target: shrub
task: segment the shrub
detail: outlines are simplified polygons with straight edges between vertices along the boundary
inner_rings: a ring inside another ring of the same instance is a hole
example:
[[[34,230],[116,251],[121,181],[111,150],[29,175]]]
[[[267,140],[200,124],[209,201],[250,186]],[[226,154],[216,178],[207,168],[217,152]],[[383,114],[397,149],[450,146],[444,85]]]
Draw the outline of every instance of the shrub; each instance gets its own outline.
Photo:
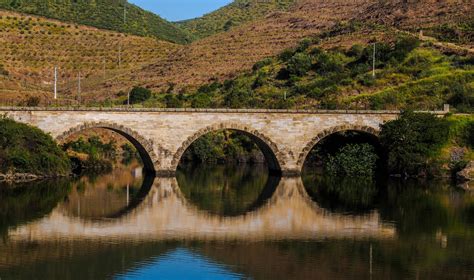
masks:
[[[288,61],[287,66],[287,70],[291,75],[302,76],[306,74],[311,68],[312,64],[312,57],[304,53],[297,53]]]
[[[175,94],[166,94],[164,98],[164,102],[167,108],[179,108],[183,106],[183,102],[181,98],[177,98],[179,97]]]
[[[26,101],[26,106],[31,107],[36,107],[38,106],[40,102],[40,98],[38,97],[28,97]]]
[[[391,173],[410,175],[418,175],[423,172],[426,172],[426,165],[430,156],[438,152],[443,144],[447,141],[449,133],[449,125],[447,121],[431,114],[423,113],[416,113],[409,111],[402,113],[398,119],[386,123],[381,126],[380,142],[388,152],[388,166]]]
[[[130,95],[130,104],[134,104],[146,101],[147,100],[151,97],[151,91],[148,89],[141,87],[135,87],[131,90]]]
[[[57,175],[68,174],[71,169],[70,163],[67,156],[56,144],[50,135],[45,134],[40,129],[16,122],[4,117],[0,119],[0,172],[19,172],[49,175]]]
[[[340,174],[352,177],[370,177],[374,175],[376,164],[378,157],[373,146],[366,143],[364,144],[348,144],[343,147],[334,155],[329,155],[326,165],[326,169],[333,174]]]
[[[262,60],[257,62],[253,65],[253,71],[256,71],[266,66],[271,64],[273,60],[270,58],[266,58]]]
[[[472,148],[474,148],[474,121],[472,121],[467,125],[465,134],[466,139],[466,143]]]

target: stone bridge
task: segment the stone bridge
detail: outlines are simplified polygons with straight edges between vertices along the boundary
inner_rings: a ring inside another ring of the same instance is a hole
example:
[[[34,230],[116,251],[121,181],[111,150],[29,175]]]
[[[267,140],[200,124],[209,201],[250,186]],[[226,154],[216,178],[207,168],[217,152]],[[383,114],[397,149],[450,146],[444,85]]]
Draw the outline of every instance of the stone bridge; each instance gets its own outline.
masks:
[[[399,111],[348,111],[344,110],[334,111],[323,110],[307,111],[296,110],[212,109],[149,109],[53,108],[0,108],[0,114],[5,115],[17,121],[35,126],[50,134],[60,142],[72,135],[91,128],[103,128],[112,130],[122,135],[135,145],[141,155],[147,169],[159,175],[174,175],[182,155],[189,146],[198,138],[210,132],[224,129],[237,130],[251,137],[262,151],[271,170],[286,175],[300,175],[307,154],[321,139],[335,132],[351,130],[377,135],[381,124],[398,117]],[[442,115],[447,111],[434,111],[430,113]]]

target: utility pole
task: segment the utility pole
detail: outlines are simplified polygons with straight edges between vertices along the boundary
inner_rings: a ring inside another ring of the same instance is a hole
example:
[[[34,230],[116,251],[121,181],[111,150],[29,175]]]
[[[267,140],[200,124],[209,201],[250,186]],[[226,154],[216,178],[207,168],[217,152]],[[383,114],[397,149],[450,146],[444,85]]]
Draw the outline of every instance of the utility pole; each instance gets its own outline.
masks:
[[[81,93],[81,76],[79,71],[78,76],[78,93],[77,100],[80,105],[81,102],[81,97],[80,99]]]
[[[55,66],[54,69],[54,99],[57,99],[57,66]]]
[[[375,79],[375,67],[376,51],[376,43],[374,43],[373,48],[373,69],[372,74]]]
[[[127,107],[130,107],[130,91],[132,90],[128,90],[127,101]]]

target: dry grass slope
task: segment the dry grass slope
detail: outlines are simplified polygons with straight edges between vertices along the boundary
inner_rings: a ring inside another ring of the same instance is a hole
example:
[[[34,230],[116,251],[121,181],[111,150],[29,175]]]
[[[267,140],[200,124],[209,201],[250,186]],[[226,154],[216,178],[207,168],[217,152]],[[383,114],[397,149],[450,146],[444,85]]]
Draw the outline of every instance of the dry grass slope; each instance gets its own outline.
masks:
[[[209,81],[230,79],[251,68],[255,63],[266,57],[275,55],[287,48],[293,47],[303,38],[324,32],[343,22],[356,21],[364,23],[383,25],[403,31],[417,32],[421,29],[426,30],[438,25],[458,22],[473,14],[474,2],[461,0],[441,1],[428,0],[408,2],[395,0],[387,1],[363,0],[348,1],[300,0],[287,12],[276,12],[256,21],[252,21],[224,32],[194,42],[185,46],[178,46],[141,39],[151,44],[147,46],[124,47],[138,61],[130,63],[130,67],[105,79],[97,78],[101,68],[100,63],[103,56],[107,56],[108,69],[117,69],[117,46],[119,39],[106,32],[110,41],[108,46],[100,45],[103,39],[96,39],[95,48],[91,46],[99,55],[82,52],[80,56],[87,54],[91,61],[91,70],[94,74],[84,81],[88,86],[83,90],[89,100],[104,100],[129,89],[134,85],[146,86],[156,92],[188,92]],[[75,55],[68,55],[69,51],[74,53],[77,42],[81,42],[81,37],[58,43],[53,40],[28,38],[24,35],[12,35],[10,31],[2,31],[2,36],[18,36],[14,39],[5,39],[10,46],[15,41],[23,44],[19,49],[28,48],[23,46],[32,41],[37,43],[36,52],[44,44],[46,49],[69,49],[64,51],[63,63],[69,65]],[[371,30],[364,33],[345,34],[333,37],[322,43],[326,48],[350,46],[355,42],[364,43],[372,39]],[[51,77],[51,68],[54,62],[39,63]],[[18,56],[14,55],[15,63],[32,63],[33,60],[22,58],[17,61]],[[5,64],[7,70],[15,68],[11,57],[9,64]],[[74,37],[74,30],[72,26],[65,38]],[[35,75],[27,69],[26,73],[20,73],[22,77]],[[73,97],[74,89],[65,93]],[[18,84],[17,90],[24,88],[22,84]],[[139,39],[124,38],[135,42]],[[13,44],[10,48],[11,52],[16,48]],[[468,49],[473,44],[467,44]],[[69,76],[74,77],[74,71]]]
[[[53,20],[27,15],[4,11],[0,11],[0,64],[4,70],[0,75],[0,99],[6,99],[10,98],[23,99],[26,95],[37,96],[44,96],[51,95],[54,65],[59,67],[59,88],[61,93],[68,92],[72,95],[75,91],[77,77],[79,72],[83,79],[83,88],[86,92],[88,84],[94,81],[101,82],[105,79],[130,71],[158,59],[166,57],[172,52],[177,49],[177,45],[147,37],[142,37],[101,30],[90,27],[68,24]]]

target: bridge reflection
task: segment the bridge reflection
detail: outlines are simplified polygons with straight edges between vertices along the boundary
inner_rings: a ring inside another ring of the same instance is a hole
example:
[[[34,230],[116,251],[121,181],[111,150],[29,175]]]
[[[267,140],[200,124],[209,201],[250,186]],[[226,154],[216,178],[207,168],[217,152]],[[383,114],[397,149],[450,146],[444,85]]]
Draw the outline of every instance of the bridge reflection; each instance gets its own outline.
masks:
[[[115,240],[120,239],[148,241],[153,240],[257,240],[347,238],[393,238],[396,232],[393,225],[382,222],[377,210],[363,215],[347,215],[332,213],[318,206],[306,193],[301,178],[282,178],[271,198],[263,206],[238,216],[225,217],[200,210],[194,205],[188,202],[180,190],[176,178],[156,178],[148,194],[136,208],[130,208],[114,218],[95,220],[87,220],[69,214],[59,205],[47,216],[34,222],[9,230],[9,240],[53,241],[60,239],[75,240],[108,239]]]

